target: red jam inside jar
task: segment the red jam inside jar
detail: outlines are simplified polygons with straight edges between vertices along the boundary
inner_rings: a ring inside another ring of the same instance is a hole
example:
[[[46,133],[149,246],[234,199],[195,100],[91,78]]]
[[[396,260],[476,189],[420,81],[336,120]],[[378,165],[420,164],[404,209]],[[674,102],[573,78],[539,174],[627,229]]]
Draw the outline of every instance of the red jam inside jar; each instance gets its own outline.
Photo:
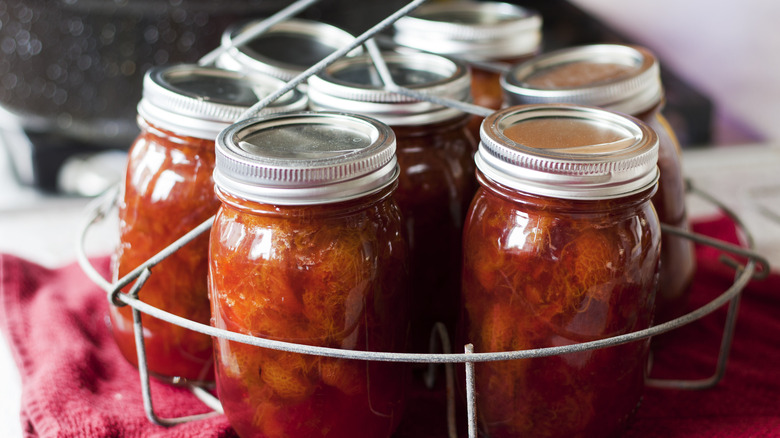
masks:
[[[144,96],[139,106],[139,124],[142,132],[131,147],[119,210],[119,243],[112,265],[114,279],[122,278],[216,213],[221,203],[214,193],[215,136],[258,99],[258,93],[270,93],[282,84],[277,79],[256,76],[251,79],[236,73],[184,64],[151,69],[145,77]],[[201,235],[154,266],[150,277],[140,289],[138,296],[141,301],[175,315],[205,324],[210,320],[207,277],[208,267],[208,235]],[[211,337],[145,315],[142,319],[148,371],[151,375],[173,383],[214,381]],[[131,307],[110,307],[113,336],[123,355],[133,364],[138,365]],[[306,101],[294,93],[283,98],[268,111],[302,107]],[[122,289],[126,293],[132,288],[132,284]]]
[[[658,164],[660,175],[658,189],[652,201],[661,222],[685,230],[689,229],[685,203],[685,186],[681,167],[680,146],[674,133],[661,112],[664,102],[658,62],[652,53],[641,47],[604,44],[576,47],[550,52],[514,66],[501,80],[509,104],[563,102],[597,106],[633,115],[643,121],[655,131],[659,139]],[[664,322],[682,315],[686,310],[690,286],[695,270],[695,258],[693,241],[666,232],[662,237],[660,280],[657,300],[656,323]]]
[[[427,352],[432,331],[437,321],[442,323],[454,334],[458,313],[462,225],[469,204],[476,189],[472,152],[476,143],[466,128],[470,116],[458,110],[427,102],[404,97],[384,90],[377,78],[372,59],[366,55],[337,61],[309,81],[310,104],[313,108],[347,112],[356,111],[385,123],[393,129],[397,140],[396,154],[400,169],[398,188],[394,195],[401,209],[409,243],[412,281],[411,286],[414,299],[412,310],[411,349],[417,352]],[[466,64],[433,54],[383,52],[382,57],[395,84],[421,93],[458,100],[468,99],[470,78]]]
[[[154,127],[142,122],[142,132],[130,151],[123,195],[119,210],[120,230],[120,243],[115,255],[113,266],[116,278],[121,278],[195,227],[215,214],[220,203],[214,194],[212,176],[214,165],[214,141],[180,136]],[[153,268],[153,273],[139,292],[139,298],[149,304],[169,312],[207,325],[210,318],[206,279],[208,236],[202,235],[167,258]],[[212,350],[210,337],[151,317],[143,317],[147,364],[151,373],[160,377],[178,377],[200,382],[213,380]],[[137,366],[137,359],[131,308],[111,306],[110,313],[114,338],[125,357]]]
[[[660,224],[649,199],[655,191],[657,140],[650,128],[611,112],[572,106],[540,105],[505,109],[487,118],[483,129],[488,130],[476,158],[480,185],[464,228],[462,341],[473,343],[475,352],[501,352],[561,346],[607,338],[648,328],[652,322],[660,252]],[[592,436],[615,437],[626,427],[639,402],[643,390],[649,341],[643,340],[617,346],[537,358],[475,364],[478,421],[483,432],[492,437],[541,436],[550,437]]]
[[[408,262],[401,213],[392,195],[398,182],[392,131],[376,122],[354,116],[317,113],[301,113],[239,124],[219,137],[218,150],[225,167],[218,165],[215,177],[222,204],[212,229],[210,253],[210,292],[214,327],[263,338],[316,346],[365,351],[405,352],[408,330]],[[214,342],[218,395],[232,427],[243,437],[389,437],[400,422],[409,374],[407,364],[345,359],[272,350],[219,338]]]
[[[410,257],[413,295],[411,341],[412,352],[428,352],[431,334],[436,323],[443,323],[451,335],[455,333],[459,310],[461,247],[463,223],[469,205],[475,191],[474,166],[471,156],[472,143],[466,128],[469,118],[461,115],[453,121],[421,127],[393,127],[398,139],[397,156],[401,172],[395,197],[401,209],[410,240]]]

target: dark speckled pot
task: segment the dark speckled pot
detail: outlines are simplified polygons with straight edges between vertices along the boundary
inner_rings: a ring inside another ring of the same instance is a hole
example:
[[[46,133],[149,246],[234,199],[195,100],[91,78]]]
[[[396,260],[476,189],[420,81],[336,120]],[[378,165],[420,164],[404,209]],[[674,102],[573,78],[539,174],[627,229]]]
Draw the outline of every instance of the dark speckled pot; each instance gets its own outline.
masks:
[[[218,45],[220,36],[225,27],[238,20],[269,15],[290,2],[282,0],[5,0],[0,2],[0,106],[28,131],[57,135],[90,144],[112,146],[129,144],[138,131],[135,120],[136,106],[140,98],[143,74],[152,66],[177,62],[192,62]]]

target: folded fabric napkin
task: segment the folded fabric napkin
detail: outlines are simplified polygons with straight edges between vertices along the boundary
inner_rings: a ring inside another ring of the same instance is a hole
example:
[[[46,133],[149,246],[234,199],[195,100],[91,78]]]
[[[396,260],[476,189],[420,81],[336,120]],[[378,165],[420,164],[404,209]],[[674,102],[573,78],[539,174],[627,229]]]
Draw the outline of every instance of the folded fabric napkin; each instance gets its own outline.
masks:
[[[12,256],[0,255],[0,327],[8,339],[22,378],[22,404],[21,421],[27,437],[232,437],[236,436],[223,416],[166,428],[151,424],[145,417],[138,371],[124,359],[115,344],[107,324],[109,304],[105,293],[88,279],[76,263],[53,271]],[[187,390],[170,386],[152,380],[152,390],[155,412],[162,417],[172,417],[208,412],[208,408]],[[108,272],[108,258],[94,261],[101,272]]]
[[[92,283],[75,264],[52,270],[12,256],[0,254],[0,329],[8,339],[21,374],[23,387],[21,419],[26,436],[36,437],[235,437],[224,415],[167,428],[151,424],[145,417],[138,371],[119,354],[107,326],[108,301],[105,293]],[[636,417],[625,435],[629,438],[718,437],[780,437],[780,374],[775,370],[780,361],[780,275],[772,274],[767,280],[751,282],[743,293],[734,341],[725,377],[713,390],[693,391],[648,388]],[[726,312],[724,308],[700,320],[667,334],[654,356],[652,377],[693,379],[710,377],[714,369]],[[413,391],[408,410],[409,414],[397,433],[398,437],[444,436],[444,409],[441,397],[418,388]],[[733,282],[734,271],[717,261],[717,251],[704,247],[697,247],[698,268],[693,287],[691,309],[698,307],[720,294]],[[152,380],[152,390],[156,413],[164,418],[207,412],[208,408],[186,390]],[[723,217],[695,225],[696,231],[730,242],[737,242],[733,223]],[[108,258],[94,260],[100,272],[108,272]]]

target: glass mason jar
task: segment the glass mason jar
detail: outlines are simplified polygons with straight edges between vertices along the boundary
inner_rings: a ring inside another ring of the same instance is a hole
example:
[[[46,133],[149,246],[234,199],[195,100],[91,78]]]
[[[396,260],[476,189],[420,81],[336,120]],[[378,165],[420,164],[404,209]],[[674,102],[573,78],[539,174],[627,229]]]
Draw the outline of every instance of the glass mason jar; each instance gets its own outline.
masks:
[[[145,76],[142,99],[138,106],[138,121],[141,131],[130,150],[125,178],[119,203],[119,244],[112,261],[112,273],[115,281],[129,273],[199,224],[215,214],[220,204],[214,193],[212,174],[214,167],[214,140],[219,132],[228,126],[261,96],[270,94],[284,84],[279,79],[257,76],[250,78],[238,73],[190,65],[180,65],[152,68]],[[140,290],[139,297],[142,301],[176,315],[207,324],[210,316],[207,294],[207,236],[200,236],[155,266],[149,279]],[[144,334],[149,372],[154,376],[173,381],[213,381],[211,337],[150,317],[144,317]],[[110,313],[113,335],[124,356],[132,363],[137,365],[131,308],[111,306]],[[289,93],[268,108],[268,112],[299,109],[307,104],[301,93]]]
[[[563,102],[596,106],[635,116],[653,128],[659,139],[658,166],[660,170],[659,188],[652,200],[662,223],[687,230],[689,226],[685,204],[685,186],[681,166],[680,148],[676,137],[661,112],[664,101],[659,65],[655,56],[646,49],[634,46],[614,45],[592,45],[570,48],[548,53],[513,67],[502,79],[507,101],[511,105],[530,103],[546,103]],[[695,271],[695,259],[694,246],[691,240],[665,233],[662,238],[660,285],[657,299],[656,322],[663,322],[685,314],[689,287]]]
[[[471,62],[472,84],[471,90],[474,104],[498,110],[503,104],[503,95],[500,83],[501,66],[507,67],[530,58],[539,52],[542,41],[542,18],[539,12],[513,4],[487,1],[457,1],[425,4],[396,22],[394,40],[399,45],[461,59]],[[479,139],[479,128],[483,117],[473,116],[469,126],[475,137]]]
[[[210,294],[213,326],[258,337],[301,344],[354,350],[404,352],[408,333],[408,261],[399,207],[392,196],[398,178],[394,136],[389,127],[369,118],[341,114],[304,112],[243,121],[222,132],[217,139],[217,163],[214,179],[222,203],[211,231],[210,258]],[[401,417],[409,368],[408,364],[341,359],[271,350],[215,338],[216,387],[229,422],[241,437],[390,437]]]
[[[309,104],[312,109],[352,112],[375,118],[392,127],[397,139],[397,157],[400,167],[399,184],[395,196],[403,213],[410,249],[413,303],[412,312],[411,347],[413,351],[428,352],[431,329],[436,322],[442,322],[453,334],[458,315],[461,233],[466,211],[476,189],[472,152],[475,141],[466,128],[469,115],[461,111],[424,101],[420,101],[385,91],[369,56],[363,55],[337,61],[309,81]],[[468,99],[470,82],[468,70],[463,63],[432,54],[386,52],[382,55],[396,84],[422,93],[459,100]]]
[[[464,231],[462,342],[474,344],[475,352],[501,352],[567,345],[619,335],[651,327],[660,253],[660,226],[650,200],[657,184],[657,139],[652,130],[640,121],[595,108],[566,105],[531,105],[507,108],[487,117],[483,125],[482,140],[476,159],[481,186],[471,206]],[[529,359],[478,363],[475,367],[477,407],[481,428],[492,438],[527,436],[562,437],[611,437],[623,429],[639,402],[644,383],[649,341],[644,340],[602,349]]]
[[[354,38],[350,33],[332,25],[306,19],[292,18],[271,26],[267,31],[239,46],[234,48],[234,42],[242,33],[260,20],[229,26],[222,34],[222,45],[230,48],[216,60],[216,65],[223,68],[248,73],[260,73],[276,77],[286,82],[292,79],[333,52],[352,42]],[[359,54],[363,49],[357,48],[349,54]]]

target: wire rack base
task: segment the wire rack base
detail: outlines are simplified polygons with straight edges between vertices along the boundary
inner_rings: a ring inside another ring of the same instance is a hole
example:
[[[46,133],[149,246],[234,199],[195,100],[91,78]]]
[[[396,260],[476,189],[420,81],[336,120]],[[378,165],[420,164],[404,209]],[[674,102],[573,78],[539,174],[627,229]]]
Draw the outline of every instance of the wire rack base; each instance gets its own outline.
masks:
[[[357,360],[421,363],[430,365],[425,380],[428,387],[432,387],[436,379],[436,364],[444,364],[447,399],[447,422],[451,437],[455,437],[455,382],[453,364],[464,363],[466,372],[465,390],[469,432],[469,437],[476,438],[476,399],[474,383],[474,364],[480,362],[524,359],[565,354],[615,346],[648,338],[668,332],[698,320],[727,304],[728,310],[715,369],[711,377],[699,380],[649,379],[646,384],[653,387],[695,390],[715,387],[724,376],[737,318],[737,311],[743,289],[752,280],[765,278],[770,272],[768,260],[753,251],[753,238],[738,216],[715,198],[688,182],[688,192],[699,196],[719,207],[736,225],[746,241],[746,248],[662,224],[662,232],[674,234],[723,251],[722,262],[735,269],[735,280],[729,288],[711,301],[689,313],[667,322],[642,330],[599,340],[557,347],[499,352],[475,352],[471,344],[463,345],[463,353],[452,353],[450,346],[450,339],[444,325],[438,324],[431,333],[431,353],[394,353],[346,350],[290,343],[250,336],[205,325],[165,312],[138,299],[138,292],[150,275],[154,266],[196,237],[210,229],[213,222],[211,218],[189,232],[122,279],[112,284],[98,272],[86,256],[84,249],[89,230],[109,215],[116,206],[118,189],[114,188],[92,202],[87,209],[87,215],[81,228],[77,246],[78,262],[87,276],[107,293],[108,300],[114,305],[132,307],[139,369],[146,415],[152,423],[163,426],[170,426],[223,414],[219,400],[204,388],[190,385],[189,390],[213,411],[208,413],[175,418],[160,418],[154,411],[143,336],[142,313],[204,334],[260,347],[296,353]],[[120,292],[123,288],[135,281],[128,293]],[[733,256],[747,259],[744,264],[739,263]],[[437,343],[441,352],[435,352]]]

